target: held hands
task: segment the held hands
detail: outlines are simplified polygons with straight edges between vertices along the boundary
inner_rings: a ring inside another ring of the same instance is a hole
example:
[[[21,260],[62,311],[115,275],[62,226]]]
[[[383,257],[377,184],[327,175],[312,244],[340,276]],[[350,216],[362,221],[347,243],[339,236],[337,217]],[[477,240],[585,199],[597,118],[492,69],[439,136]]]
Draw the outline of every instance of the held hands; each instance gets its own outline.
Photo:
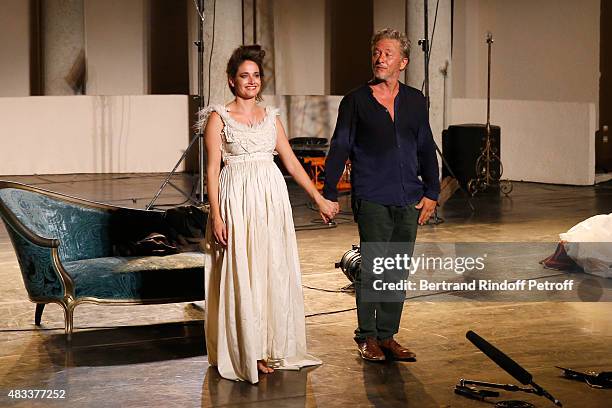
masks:
[[[339,204],[326,199],[321,196],[316,203],[319,209],[319,212],[321,217],[325,223],[329,223],[339,212]]]
[[[228,246],[227,245],[227,228],[220,216],[218,216],[213,218],[213,234],[216,242],[224,247]]]
[[[418,225],[424,225],[431,216],[435,210],[437,203],[437,201],[430,199],[426,197],[422,197],[422,198],[419,202],[415,207],[417,209],[421,209],[420,214],[418,220]]]

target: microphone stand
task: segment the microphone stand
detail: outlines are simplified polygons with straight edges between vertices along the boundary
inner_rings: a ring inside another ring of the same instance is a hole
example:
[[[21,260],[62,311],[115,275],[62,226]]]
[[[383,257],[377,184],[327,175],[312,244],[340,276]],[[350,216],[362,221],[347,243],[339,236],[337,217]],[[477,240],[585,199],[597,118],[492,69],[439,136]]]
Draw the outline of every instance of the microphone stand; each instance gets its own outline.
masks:
[[[424,54],[424,94],[426,101],[427,116],[429,121],[430,104],[429,79],[430,45],[428,23],[428,0],[424,0],[424,38],[417,40]],[[434,140],[434,145],[444,165],[453,178],[457,179],[455,174],[446,160],[440,148]],[[433,217],[425,223],[428,225],[432,224],[437,225],[445,221],[442,218],[438,216],[437,205],[433,215]],[[471,201],[471,195],[460,185],[460,189],[464,192],[467,198],[470,209],[474,212],[475,209]],[[408,1],[405,6],[408,7]]]
[[[169,184],[180,193],[189,201],[197,205],[201,206],[205,204],[204,182],[204,146],[203,129],[196,129],[188,146],[174,167],[166,177],[155,195],[145,208],[147,211],[152,208],[164,189]],[[198,195],[195,200],[191,194],[187,194],[170,181],[175,174],[179,166],[185,159],[188,153],[195,144],[196,140],[198,144]],[[204,59],[204,43],[203,39],[204,11],[204,0],[194,0],[194,4],[198,17],[199,22],[198,33],[198,40],[193,42],[198,51],[198,94],[195,98],[198,102],[198,112],[204,108],[203,81]]]
[[[469,385],[473,385],[490,388],[501,389],[508,391],[514,392],[518,391],[543,396],[551,401],[557,406],[562,407],[561,402],[554,397],[540,386],[534,382],[530,382],[531,387],[522,387],[512,384],[504,384],[465,379],[460,379],[459,384],[455,386],[455,393],[474,399],[484,400],[485,397],[498,397],[499,393],[494,391],[486,390],[481,390],[477,388],[467,386]]]
[[[533,376],[515,361],[493,345],[470,330],[466,334],[466,338],[471,342],[492,361],[522,384],[531,386],[530,388],[509,384],[503,384],[472,380],[460,379],[459,384],[455,386],[455,393],[474,399],[484,400],[484,398],[489,396],[498,397],[499,393],[488,390],[480,390],[474,387],[469,387],[468,384],[486,387],[502,389],[509,391],[519,391],[533,394],[543,396],[551,401],[557,406],[562,407],[562,403],[533,381]],[[514,404],[522,403],[524,405],[515,405],[523,407],[530,404],[517,400]]]

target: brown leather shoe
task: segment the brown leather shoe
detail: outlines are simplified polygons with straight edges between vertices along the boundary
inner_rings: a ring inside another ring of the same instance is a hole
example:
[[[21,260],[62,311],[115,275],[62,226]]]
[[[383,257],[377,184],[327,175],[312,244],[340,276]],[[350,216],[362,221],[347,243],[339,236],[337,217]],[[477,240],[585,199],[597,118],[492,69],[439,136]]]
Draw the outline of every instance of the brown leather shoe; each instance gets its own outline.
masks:
[[[364,360],[371,361],[383,361],[386,359],[385,355],[379,346],[378,342],[375,338],[371,337],[367,337],[365,341],[361,341],[355,340],[358,345],[358,349],[361,356]]]
[[[392,338],[379,341],[380,348],[388,352],[392,355],[394,359],[399,360],[403,360],[416,361],[416,354],[405,347],[402,346]]]

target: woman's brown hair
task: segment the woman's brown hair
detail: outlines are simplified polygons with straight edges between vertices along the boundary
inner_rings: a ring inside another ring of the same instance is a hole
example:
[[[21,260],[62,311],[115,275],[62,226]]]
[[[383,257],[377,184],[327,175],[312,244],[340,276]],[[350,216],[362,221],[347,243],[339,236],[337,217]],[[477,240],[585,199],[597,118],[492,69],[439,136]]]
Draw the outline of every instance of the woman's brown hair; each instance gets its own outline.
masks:
[[[262,100],[261,94],[264,88],[264,78],[263,61],[265,54],[265,52],[260,45],[242,45],[234,50],[228,62],[226,72],[229,78],[235,78],[241,64],[246,61],[251,61],[257,64],[259,70],[259,74],[262,81],[260,91],[256,98],[257,102]],[[235,95],[235,88],[227,81],[231,92]]]

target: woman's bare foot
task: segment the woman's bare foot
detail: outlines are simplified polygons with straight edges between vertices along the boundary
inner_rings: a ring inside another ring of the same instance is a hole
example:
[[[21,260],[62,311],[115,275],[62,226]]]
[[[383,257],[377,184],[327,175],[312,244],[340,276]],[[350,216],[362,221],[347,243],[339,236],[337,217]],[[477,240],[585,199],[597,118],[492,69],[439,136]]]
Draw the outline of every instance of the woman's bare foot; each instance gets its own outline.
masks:
[[[258,360],[257,363],[257,367],[259,371],[265,374],[271,373],[274,372],[274,369],[268,366],[265,360]]]

